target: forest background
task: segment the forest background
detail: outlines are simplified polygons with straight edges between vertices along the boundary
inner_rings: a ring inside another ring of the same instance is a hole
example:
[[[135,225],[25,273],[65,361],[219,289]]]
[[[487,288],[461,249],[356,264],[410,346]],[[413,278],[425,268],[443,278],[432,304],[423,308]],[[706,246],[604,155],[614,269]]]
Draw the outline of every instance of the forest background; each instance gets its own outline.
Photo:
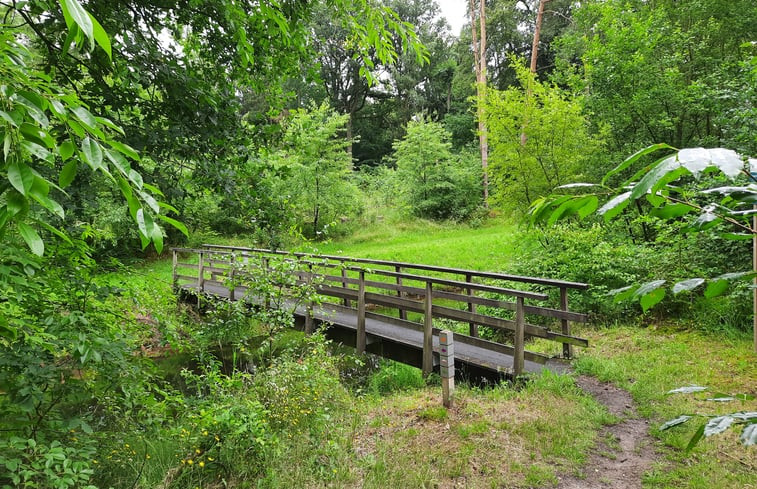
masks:
[[[0,169],[0,327],[3,430],[14,434],[2,440],[0,465],[30,485],[58,477],[84,484],[93,472],[100,442],[112,447],[117,420],[132,417],[147,428],[175,415],[182,401],[166,390],[131,354],[144,338],[138,327],[124,331],[123,291],[99,280],[103,272],[162,252],[165,243],[190,245],[229,240],[270,248],[311,247],[373,227],[395,227],[425,220],[466,228],[522,219],[533,204],[563,185],[578,181],[596,183],[632,153],[651,144],[666,143],[675,148],[726,147],[748,157],[757,154],[757,7],[749,0],[546,2],[534,72],[529,68],[538,2],[496,0],[485,4],[486,88],[477,92],[471,25],[453,37],[433,0],[283,2],[100,0],[0,0],[0,138],[4,142]],[[655,202],[640,199],[609,222],[590,216],[582,221],[524,231],[524,245],[510,272],[587,282],[593,287],[574,304],[605,324],[628,319],[681,322],[707,332],[742,338],[751,325],[750,283],[736,280],[723,298],[692,287],[654,306],[614,302],[606,293],[633,283],[706,277],[750,268],[750,242],[701,226],[693,234],[688,216],[654,216]],[[489,140],[488,199],[484,199],[477,113],[486,126]],[[680,181],[681,190],[728,184],[718,173]],[[271,431],[246,417],[244,427],[228,426],[229,432],[259,433],[261,448]],[[61,437],[68,429],[88,434],[79,441]],[[180,327],[160,334],[180,343]],[[654,159],[641,155],[642,167]]]

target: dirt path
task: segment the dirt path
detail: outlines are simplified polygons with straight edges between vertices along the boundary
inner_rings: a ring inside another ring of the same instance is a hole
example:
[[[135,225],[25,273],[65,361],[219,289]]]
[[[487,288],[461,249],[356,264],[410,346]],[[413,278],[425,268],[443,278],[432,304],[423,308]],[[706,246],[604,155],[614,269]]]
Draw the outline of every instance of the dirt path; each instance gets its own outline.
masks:
[[[638,416],[632,398],[628,392],[611,384],[601,382],[592,377],[580,376],[577,380],[577,384],[601,403],[606,406],[610,413],[618,417],[621,421],[614,425],[605,427],[600,431],[598,441],[584,469],[584,478],[565,476],[559,478],[558,489],[640,489],[642,476],[651,466],[655,459],[655,453],[652,439],[648,433],[648,422]]]

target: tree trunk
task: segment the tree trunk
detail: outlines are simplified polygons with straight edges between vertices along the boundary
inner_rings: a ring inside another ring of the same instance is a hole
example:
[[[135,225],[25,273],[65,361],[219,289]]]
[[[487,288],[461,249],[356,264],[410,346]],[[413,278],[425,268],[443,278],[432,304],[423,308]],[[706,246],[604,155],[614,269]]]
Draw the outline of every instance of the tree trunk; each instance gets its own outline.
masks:
[[[550,0],[542,0],[539,5],[536,21],[530,62],[530,72],[535,75],[537,71],[538,48],[539,44],[540,32],[542,24],[545,5]],[[528,123],[528,108],[532,94],[532,88],[529,80],[526,95],[526,113],[520,139],[521,145],[525,146],[527,139],[526,130]]]
[[[486,23],[485,0],[479,0],[479,6],[478,15],[479,27],[476,26],[477,14],[475,6],[475,0],[469,0],[471,22],[472,40],[472,46],[476,76],[477,109],[480,149],[483,178],[483,199],[485,207],[488,207],[488,199],[489,195],[488,182],[488,131],[485,120],[484,107],[484,101],[486,94]],[[478,37],[478,29],[480,29],[480,43]]]

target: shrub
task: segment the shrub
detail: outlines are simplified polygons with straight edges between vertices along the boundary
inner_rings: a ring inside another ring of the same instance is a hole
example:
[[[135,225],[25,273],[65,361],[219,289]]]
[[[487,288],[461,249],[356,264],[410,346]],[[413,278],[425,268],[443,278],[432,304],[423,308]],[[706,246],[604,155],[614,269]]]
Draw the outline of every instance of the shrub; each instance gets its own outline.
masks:
[[[449,135],[441,124],[420,119],[408,122],[407,133],[403,139],[394,143],[394,157],[397,167],[397,177],[402,184],[402,189],[412,213],[420,217],[435,219],[446,219],[463,220],[469,217],[481,202],[482,197],[480,169],[471,152],[453,154],[450,149]]]

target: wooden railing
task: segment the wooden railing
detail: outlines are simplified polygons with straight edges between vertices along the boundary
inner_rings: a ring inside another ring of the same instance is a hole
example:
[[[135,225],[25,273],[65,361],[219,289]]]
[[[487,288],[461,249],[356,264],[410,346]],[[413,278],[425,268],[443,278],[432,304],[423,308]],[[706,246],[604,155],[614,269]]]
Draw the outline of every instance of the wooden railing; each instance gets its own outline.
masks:
[[[201,293],[206,291],[209,285],[227,287],[231,300],[242,299],[236,295],[245,291],[245,287],[227,286],[234,282],[235,274],[269,270],[272,259],[295,261],[301,265],[295,272],[300,283],[315,283],[320,296],[341,302],[341,306],[357,312],[356,350],[362,353],[366,347],[365,318],[390,319],[385,315],[367,311],[370,305],[398,311],[392,322],[414,327],[416,323],[409,320],[408,314],[421,313],[423,318],[423,372],[430,373],[432,365],[433,318],[468,323],[468,342],[477,342],[479,325],[513,333],[513,346],[498,345],[499,349],[513,356],[513,369],[516,376],[523,372],[524,360],[545,363],[549,356],[525,350],[525,337],[542,338],[563,343],[563,357],[571,358],[573,345],[587,346],[587,340],[571,335],[571,322],[586,322],[587,315],[568,310],[568,289],[587,289],[587,284],[490,272],[381,260],[301,253],[216,245],[204,245],[199,249],[173,248],[173,281],[175,287],[189,287]],[[504,287],[501,282],[534,284],[542,288],[559,288],[559,304],[553,307],[525,302],[548,300],[547,294]],[[559,329],[527,323],[526,316],[540,316],[558,322]],[[510,311],[511,318],[502,317],[480,310],[478,306]],[[198,255],[197,263],[179,262],[179,254]],[[312,313],[307,313],[305,329],[309,332],[313,327]],[[192,275],[180,273],[187,268],[192,269]]]

